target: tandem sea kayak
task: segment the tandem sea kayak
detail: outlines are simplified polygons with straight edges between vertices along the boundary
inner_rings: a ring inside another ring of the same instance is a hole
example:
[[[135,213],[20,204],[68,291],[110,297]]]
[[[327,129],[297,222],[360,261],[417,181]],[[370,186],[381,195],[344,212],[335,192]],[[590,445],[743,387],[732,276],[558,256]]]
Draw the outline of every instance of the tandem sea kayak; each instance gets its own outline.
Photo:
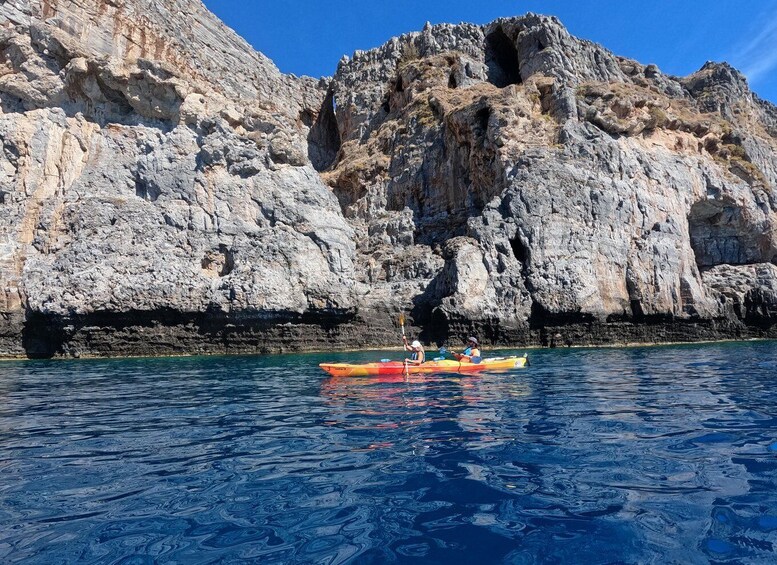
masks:
[[[480,363],[471,363],[454,360],[438,360],[425,362],[421,365],[408,365],[407,373],[412,374],[443,373],[470,373],[488,371],[502,371],[526,366],[528,362],[527,356],[520,357],[515,356],[511,357],[484,358]],[[389,361],[361,364],[333,363],[320,363],[320,367],[329,374],[336,377],[358,377],[388,375],[400,375],[405,373],[405,364],[400,361]]]

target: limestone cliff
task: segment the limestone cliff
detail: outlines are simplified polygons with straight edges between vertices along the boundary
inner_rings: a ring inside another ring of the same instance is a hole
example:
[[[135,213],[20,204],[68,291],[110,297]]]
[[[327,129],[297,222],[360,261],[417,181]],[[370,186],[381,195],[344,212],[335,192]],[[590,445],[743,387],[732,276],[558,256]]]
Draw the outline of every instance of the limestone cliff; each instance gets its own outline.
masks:
[[[334,195],[309,163],[305,137],[324,95],[314,80],[287,77],[224,26],[197,1],[40,1],[38,2],[11,1],[2,5],[0,95],[1,181],[0,251],[4,353],[29,355],[161,353],[255,349],[272,345],[313,343],[322,326],[354,316],[353,231],[343,217]],[[306,323],[317,328],[307,334]]]
[[[341,62],[330,88],[342,144],[337,158],[324,173],[357,233],[357,255],[373,291],[406,283],[405,296],[421,278],[424,292],[414,300],[416,319],[433,340],[475,331],[498,342],[573,343],[676,340],[773,334],[777,248],[775,236],[777,108],[751,94],[743,77],[728,65],[709,63],[687,78],[666,77],[656,67],[617,57],[596,45],[571,37],[555,18],[531,15],[498,21],[486,26],[432,26]],[[411,257],[426,257],[424,268],[402,269],[411,250]],[[370,268],[379,256],[384,270]]]
[[[671,77],[569,35],[556,19],[531,14],[486,25],[431,26],[341,61],[334,77],[317,81],[285,75],[210,14],[198,0],[60,0],[38,1],[9,0],[0,6],[0,298],[0,354],[39,356],[273,351],[287,349],[387,345],[395,342],[397,313],[406,310],[422,339],[442,341],[478,332],[487,343],[574,344],[775,336],[777,316],[777,108],[751,93],[743,77],[729,65],[709,63],[688,78]]]

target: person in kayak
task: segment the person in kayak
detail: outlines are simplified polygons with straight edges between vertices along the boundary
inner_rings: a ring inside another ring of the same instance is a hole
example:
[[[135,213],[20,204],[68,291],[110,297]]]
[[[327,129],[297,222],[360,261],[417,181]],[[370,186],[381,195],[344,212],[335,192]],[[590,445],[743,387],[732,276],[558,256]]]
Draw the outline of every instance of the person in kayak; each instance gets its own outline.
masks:
[[[469,337],[468,340],[467,346],[461,354],[451,350],[451,353],[455,358],[461,362],[475,363],[476,364],[481,362],[481,354],[478,345],[478,340],[474,337]]]
[[[417,365],[421,365],[425,360],[425,352],[423,347],[419,340],[415,340],[409,345],[407,338],[403,335],[404,346],[405,350],[411,352],[412,354],[410,359],[406,359],[405,362],[406,363]]]

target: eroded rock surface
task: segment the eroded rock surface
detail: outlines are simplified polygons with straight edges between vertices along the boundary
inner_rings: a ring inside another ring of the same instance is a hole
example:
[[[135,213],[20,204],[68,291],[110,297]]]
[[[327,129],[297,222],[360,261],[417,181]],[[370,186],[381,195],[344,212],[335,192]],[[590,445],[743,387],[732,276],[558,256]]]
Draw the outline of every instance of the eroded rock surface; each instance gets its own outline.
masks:
[[[776,262],[775,216],[777,171],[774,124],[777,108],[751,94],[743,77],[729,65],[708,63],[698,73],[682,79],[663,75],[658,68],[615,56],[600,47],[570,36],[555,18],[529,15],[483,26],[428,26],[421,32],[401,37],[378,49],[342,61],[332,83],[342,144],[338,161],[324,174],[357,232],[357,258],[383,256],[385,264],[402,261],[408,247],[427,257],[431,275],[413,310],[430,340],[476,332],[494,341],[556,344],[678,340],[773,335],[772,263]],[[758,296],[759,319],[730,303],[743,304],[748,291]],[[730,265],[755,267],[760,276],[744,276],[741,270],[721,268]],[[410,276],[403,292],[410,293],[417,277]]]
[[[485,25],[432,25],[341,61],[331,80],[288,77],[210,14],[198,0],[6,1],[0,8],[0,321],[0,354],[37,356],[242,352],[395,344],[397,314],[409,311],[413,332],[432,342],[478,333],[486,343],[551,345],[777,336],[777,191],[777,108],[751,93],[744,78],[729,65],[709,63],[688,78],[672,77],[571,36],[555,18],[530,14]]]
[[[200,2],[12,2],[2,5],[2,52],[4,65],[0,79],[0,136],[3,140],[0,278],[5,298],[1,305],[7,320],[2,352],[35,355],[152,353],[266,349],[326,340],[326,327],[351,319],[356,311],[353,230],[344,219],[336,199],[307,159],[305,114],[314,115],[324,96],[314,80],[286,77],[204,9]]]

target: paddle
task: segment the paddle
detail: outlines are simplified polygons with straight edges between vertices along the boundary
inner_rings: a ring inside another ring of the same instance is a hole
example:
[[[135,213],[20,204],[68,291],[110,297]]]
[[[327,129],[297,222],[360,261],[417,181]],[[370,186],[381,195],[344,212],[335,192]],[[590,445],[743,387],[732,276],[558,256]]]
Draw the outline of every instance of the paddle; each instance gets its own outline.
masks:
[[[438,349],[438,353],[442,356],[440,357],[435,357],[433,361],[437,361],[444,360],[446,355],[450,352],[443,346]]]
[[[439,348],[439,353],[443,355],[445,355],[449,354],[455,357],[455,359],[461,363],[461,359],[460,357],[456,357],[457,353],[454,351],[450,351],[444,346]]]
[[[436,357],[435,356],[434,361],[440,361],[445,359],[445,355],[449,353],[445,346],[443,346],[438,349],[438,353],[442,356]]]

